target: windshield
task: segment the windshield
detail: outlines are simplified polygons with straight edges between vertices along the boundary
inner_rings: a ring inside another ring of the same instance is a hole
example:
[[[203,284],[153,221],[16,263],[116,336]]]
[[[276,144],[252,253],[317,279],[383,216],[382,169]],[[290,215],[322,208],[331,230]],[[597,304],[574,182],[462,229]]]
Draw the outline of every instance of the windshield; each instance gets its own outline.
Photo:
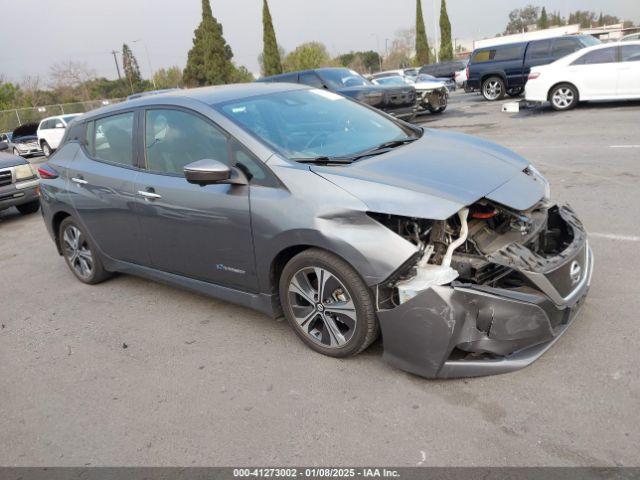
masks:
[[[384,143],[419,136],[416,132],[408,127],[404,127],[390,119],[356,102],[326,90],[310,89],[276,93],[223,103],[217,107],[228,117],[237,124],[274,148],[288,158],[294,160],[312,159],[320,157],[345,157],[354,155],[373,148]]]
[[[80,115],[76,114],[73,114],[75,115],[71,115],[63,116],[62,118],[66,124],[68,124],[76,117]]]
[[[316,71],[322,79],[326,83],[333,88],[337,89],[346,87],[363,86],[369,85],[368,81],[354,71],[349,69],[339,69],[334,69],[320,70]]]
[[[407,83],[402,77],[398,76],[391,76],[389,77],[385,77],[374,79],[375,83],[382,85],[406,85]]]
[[[598,45],[602,43],[600,40],[590,35],[585,35],[581,37],[582,43],[585,47],[591,46]]]

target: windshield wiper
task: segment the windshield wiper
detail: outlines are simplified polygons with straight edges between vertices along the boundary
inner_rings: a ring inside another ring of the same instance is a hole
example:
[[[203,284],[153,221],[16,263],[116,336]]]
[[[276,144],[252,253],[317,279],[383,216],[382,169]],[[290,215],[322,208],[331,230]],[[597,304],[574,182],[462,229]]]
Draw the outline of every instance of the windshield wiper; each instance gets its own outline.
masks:
[[[353,157],[338,157],[318,156],[320,157],[306,158],[301,158],[295,159],[298,163],[331,164],[349,164],[353,162]]]
[[[416,141],[420,137],[406,137],[406,138],[389,141],[381,144],[371,149],[351,157],[353,161],[370,156],[376,155],[380,154],[385,153],[394,148]]]

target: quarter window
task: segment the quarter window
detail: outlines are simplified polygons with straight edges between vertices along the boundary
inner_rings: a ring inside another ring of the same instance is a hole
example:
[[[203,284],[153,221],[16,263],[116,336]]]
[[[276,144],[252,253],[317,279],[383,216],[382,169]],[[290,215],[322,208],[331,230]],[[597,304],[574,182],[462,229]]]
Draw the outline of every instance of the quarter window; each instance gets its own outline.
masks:
[[[129,166],[133,166],[133,148],[132,143],[133,135],[134,113],[132,112],[116,115],[99,119],[95,121],[95,129],[93,139],[94,156],[98,159],[113,163]]]
[[[495,50],[484,50],[476,53],[473,57],[472,63],[480,63],[490,61],[495,55]],[[430,72],[425,72],[428,73]]]
[[[146,111],[145,142],[147,169],[153,172],[180,175],[184,175],[184,167],[193,162],[204,159],[213,159],[228,164],[228,153],[227,136],[214,126],[197,115],[178,110],[158,109]]]
[[[640,45],[623,45],[621,48],[621,62],[636,62],[640,61]]]

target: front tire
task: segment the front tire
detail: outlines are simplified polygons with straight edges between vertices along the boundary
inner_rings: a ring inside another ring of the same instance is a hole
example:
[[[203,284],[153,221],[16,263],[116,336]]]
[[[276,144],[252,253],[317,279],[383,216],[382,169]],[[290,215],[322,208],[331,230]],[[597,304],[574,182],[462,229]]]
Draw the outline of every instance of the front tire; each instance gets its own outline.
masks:
[[[549,94],[549,100],[553,109],[557,111],[564,111],[569,110],[577,106],[579,99],[579,95],[577,90],[573,85],[564,83],[566,84],[560,84],[552,88]]]
[[[21,215],[27,215],[35,213],[39,210],[40,206],[40,201],[38,200],[34,200],[34,201],[16,206],[16,207]]]
[[[72,217],[68,217],[61,222],[59,233],[59,239],[61,250],[68,266],[74,275],[82,282],[86,284],[97,284],[109,278],[111,274],[105,270],[97,250],[83,230]]]
[[[502,78],[497,76],[493,76],[488,78],[483,82],[482,87],[482,94],[485,99],[489,101],[495,101],[500,100],[505,97],[506,90],[505,83]]]
[[[51,147],[49,145],[46,141],[43,141],[42,144],[42,150],[45,156],[48,157],[51,155],[52,151]]]
[[[355,270],[339,257],[319,249],[311,249],[301,252],[289,261],[282,272],[279,283],[280,300],[284,314],[293,329],[305,344],[315,351],[333,357],[346,357],[356,355],[365,349],[377,338],[379,329],[372,297],[368,288]]]

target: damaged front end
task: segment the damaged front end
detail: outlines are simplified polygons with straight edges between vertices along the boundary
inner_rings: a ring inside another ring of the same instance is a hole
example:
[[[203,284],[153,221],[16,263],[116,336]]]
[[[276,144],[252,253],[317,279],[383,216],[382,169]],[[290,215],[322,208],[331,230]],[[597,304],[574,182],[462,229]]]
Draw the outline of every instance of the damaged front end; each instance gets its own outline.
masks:
[[[477,376],[509,372],[525,367],[541,356],[566,329],[573,319],[588,291],[593,267],[593,259],[582,224],[569,206],[550,206],[544,200],[527,211],[514,211],[485,198],[446,220],[435,221],[381,214],[369,214],[376,220],[416,245],[418,253],[377,289],[378,315],[383,339],[385,359],[398,368],[423,376],[444,378]]]

